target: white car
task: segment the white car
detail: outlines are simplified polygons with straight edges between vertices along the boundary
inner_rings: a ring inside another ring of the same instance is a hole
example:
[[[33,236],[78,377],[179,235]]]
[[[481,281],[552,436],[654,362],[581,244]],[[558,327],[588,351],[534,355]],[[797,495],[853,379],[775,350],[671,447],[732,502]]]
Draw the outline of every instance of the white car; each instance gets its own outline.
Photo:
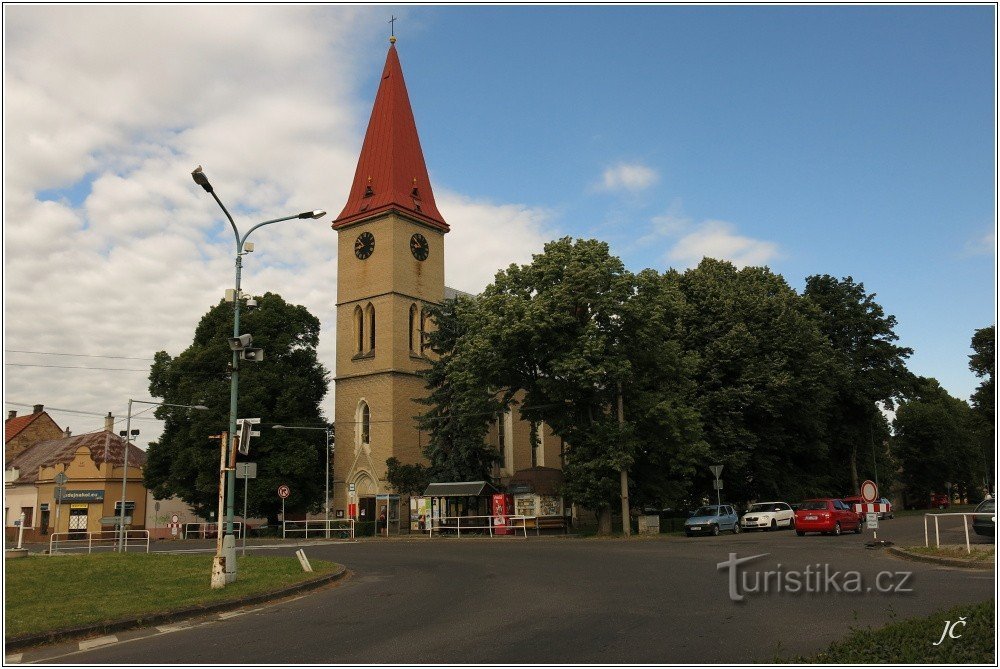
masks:
[[[759,529],[766,530],[773,530],[781,527],[794,528],[795,513],[787,503],[781,502],[763,502],[751,505],[742,517],[740,522],[742,529],[747,530]]]

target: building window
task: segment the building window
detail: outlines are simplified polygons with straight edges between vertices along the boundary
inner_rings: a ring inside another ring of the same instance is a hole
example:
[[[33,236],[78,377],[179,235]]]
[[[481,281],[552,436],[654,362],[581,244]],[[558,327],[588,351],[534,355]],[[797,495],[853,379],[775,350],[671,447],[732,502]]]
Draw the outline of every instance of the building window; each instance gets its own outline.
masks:
[[[369,303],[366,308],[366,318],[369,331],[368,334],[368,351],[371,352],[375,350],[376,339],[375,324],[375,311],[373,305]]]
[[[417,323],[417,318],[418,308],[416,304],[412,304],[409,310],[409,349],[411,353],[416,353],[416,344],[415,337],[418,333],[415,330]]]
[[[421,310],[420,315],[420,328],[419,335],[420,339],[419,344],[419,353],[424,355],[426,334],[427,314],[426,310]]]
[[[357,334],[356,343],[356,353],[363,353],[364,336],[364,320],[362,311],[359,305],[355,307],[354,314],[355,330]]]
[[[370,444],[370,409],[366,402],[362,401],[359,404],[358,421],[360,444],[365,445]]]

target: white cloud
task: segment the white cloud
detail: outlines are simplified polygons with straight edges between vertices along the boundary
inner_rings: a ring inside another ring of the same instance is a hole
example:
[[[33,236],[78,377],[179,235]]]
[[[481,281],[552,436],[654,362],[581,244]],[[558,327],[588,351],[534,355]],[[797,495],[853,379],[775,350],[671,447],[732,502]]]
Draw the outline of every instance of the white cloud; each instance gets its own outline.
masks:
[[[530,262],[532,254],[541,252],[545,243],[558,235],[548,227],[553,217],[551,211],[517,204],[497,204],[469,198],[452,192],[442,191],[436,198],[440,210],[452,229],[446,236],[446,249],[445,268],[447,285],[467,292],[478,293],[492,281],[497,271],[513,263],[524,264]]]
[[[738,267],[765,265],[781,256],[777,243],[759,240],[737,234],[735,225],[724,221],[708,220],[700,223],[680,237],[666,255],[667,259],[685,267],[695,266],[705,257],[728,260]]]
[[[974,239],[966,242],[963,255],[967,257],[971,256],[992,255],[996,254],[997,248],[996,231],[994,229],[986,232]]]
[[[598,190],[611,192],[624,190],[634,193],[645,189],[656,183],[659,177],[656,171],[639,163],[619,163],[604,169],[601,181],[595,186]]]

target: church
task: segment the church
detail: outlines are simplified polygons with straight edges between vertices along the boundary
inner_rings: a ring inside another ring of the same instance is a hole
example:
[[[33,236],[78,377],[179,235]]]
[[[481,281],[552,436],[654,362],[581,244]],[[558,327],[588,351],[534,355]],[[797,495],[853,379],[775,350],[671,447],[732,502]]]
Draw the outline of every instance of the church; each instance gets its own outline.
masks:
[[[336,445],[331,483],[332,507],[337,516],[375,520],[378,497],[392,494],[385,480],[386,460],[393,456],[404,464],[427,463],[422,453],[428,437],[420,431],[415,417],[428,409],[414,400],[428,395],[420,372],[428,367],[430,350],[425,347],[423,333],[433,327],[426,308],[461,293],[445,286],[444,248],[449,226],[435,203],[395,43],[392,37],[352,184],[344,207],[331,226],[337,232],[338,268],[336,315],[337,339],[335,385]],[[529,423],[520,419],[516,408],[497,418],[485,439],[498,450],[499,460],[493,480],[522,493],[518,497],[519,513],[526,515],[564,515],[561,501],[553,501],[560,481],[565,444],[544,425],[539,426],[539,442],[532,448]]]

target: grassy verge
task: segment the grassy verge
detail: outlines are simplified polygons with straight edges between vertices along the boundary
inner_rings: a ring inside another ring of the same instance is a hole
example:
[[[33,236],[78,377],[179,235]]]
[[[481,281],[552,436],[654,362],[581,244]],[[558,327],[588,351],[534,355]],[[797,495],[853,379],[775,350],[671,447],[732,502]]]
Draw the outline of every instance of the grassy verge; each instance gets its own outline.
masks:
[[[926,663],[951,665],[976,663],[996,664],[994,601],[989,600],[978,604],[962,605],[924,617],[896,622],[879,629],[855,629],[846,639],[834,643],[826,650],[811,657],[798,657],[791,661],[796,663],[853,664],[874,664],[878,663],[911,664]],[[945,637],[939,645],[932,645],[941,640],[946,621],[955,622],[964,617],[966,624],[955,628],[954,634],[960,638]]]
[[[939,547],[926,547],[922,546],[908,547],[905,550],[909,552],[926,555],[959,559],[971,562],[993,562],[995,553],[993,546],[983,547],[976,545],[971,545],[972,550],[971,554],[966,551],[964,547],[945,546]]]
[[[49,556],[37,556],[5,561],[5,632],[8,637],[160,613],[197,605],[214,603],[280,589],[334,571],[338,564],[312,559],[313,574],[304,573],[296,558],[248,556],[239,559],[239,580],[220,590],[210,589],[212,555],[185,555],[150,553],[121,555],[116,554]]]

